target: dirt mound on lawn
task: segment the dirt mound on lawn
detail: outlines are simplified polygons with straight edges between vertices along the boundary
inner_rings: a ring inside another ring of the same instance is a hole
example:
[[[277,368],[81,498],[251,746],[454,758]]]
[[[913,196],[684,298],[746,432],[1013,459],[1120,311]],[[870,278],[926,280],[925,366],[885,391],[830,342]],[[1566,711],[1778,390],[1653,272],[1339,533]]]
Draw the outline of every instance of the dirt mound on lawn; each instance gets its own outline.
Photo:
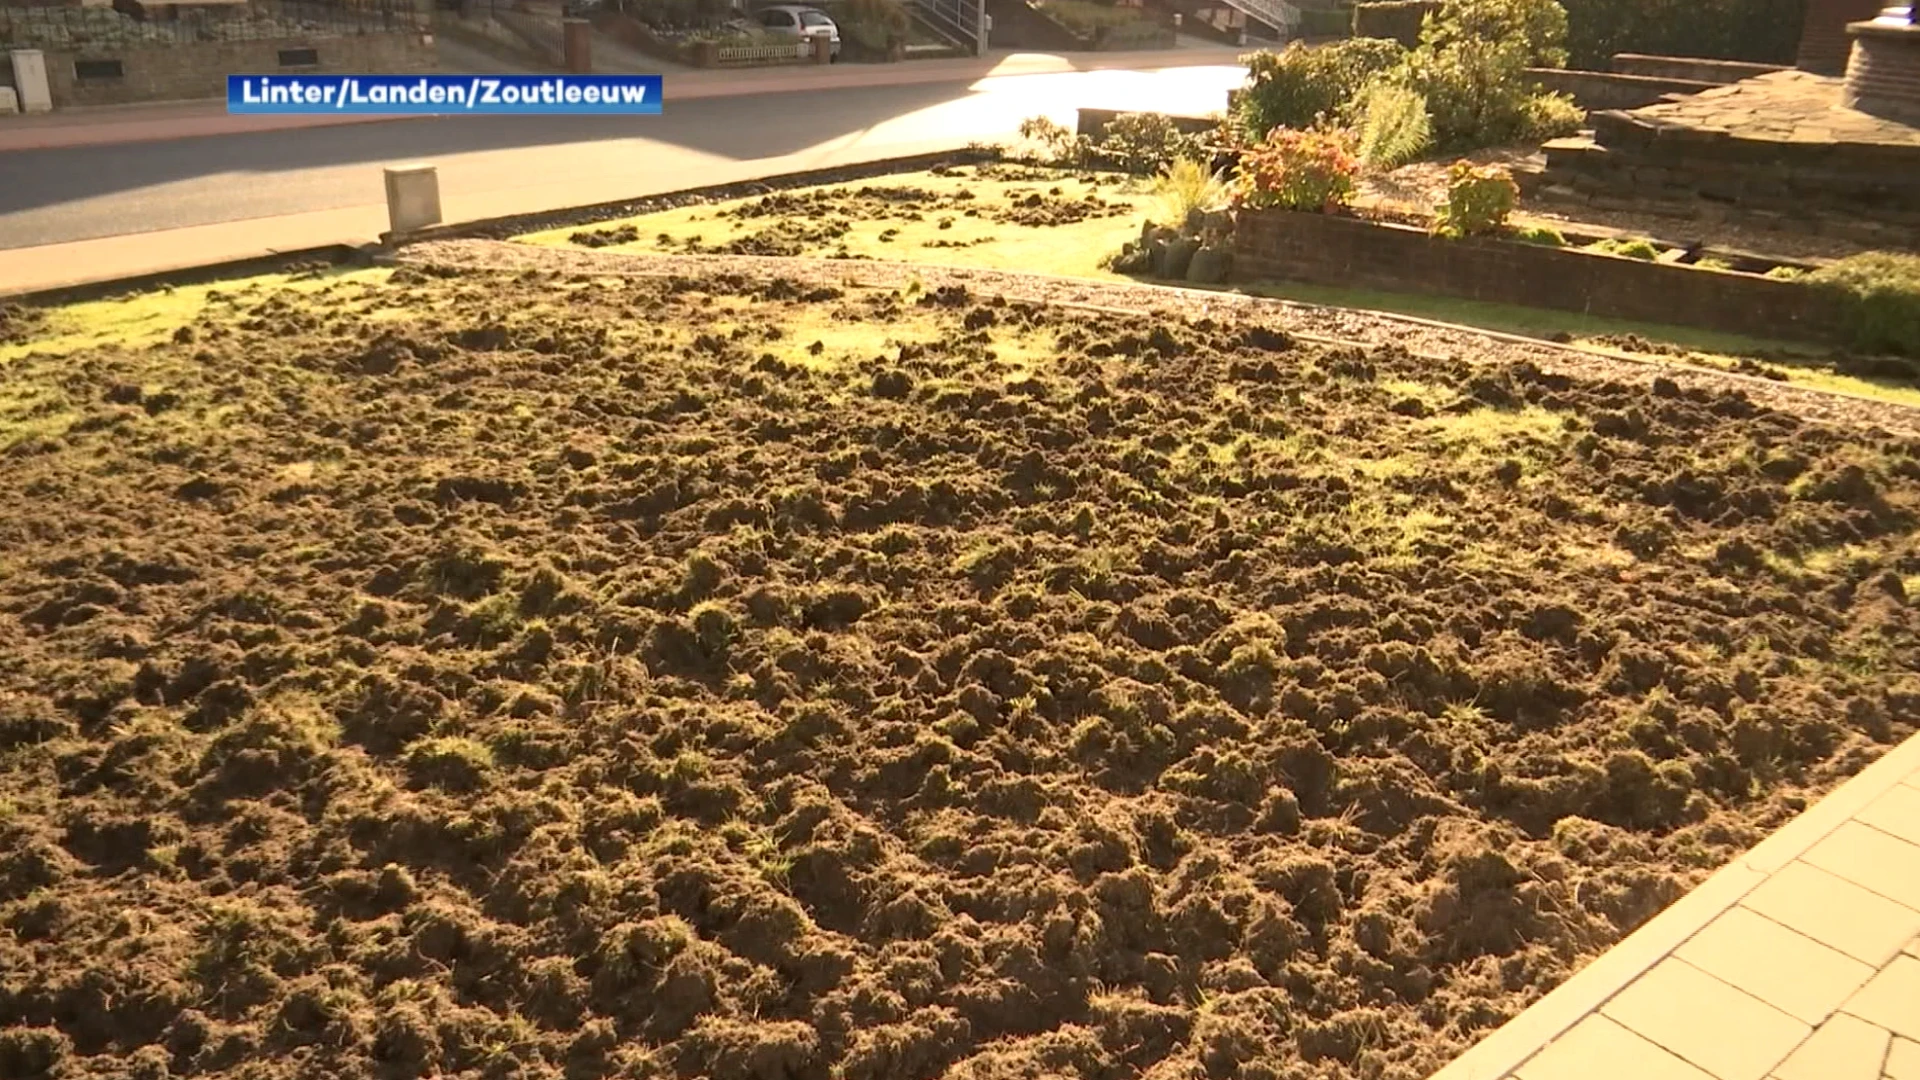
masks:
[[[944,291],[918,298],[691,279],[616,282],[402,272],[386,285],[228,299],[163,346],[14,361],[0,444],[0,1072],[101,1076],[751,1077],[755,1080],[1419,1078],[1537,996],[1912,726],[1920,445],[1814,427],[1731,396],[1566,381],[1524,366],[1470,366],[1296,345],[1274,328],[1058,313]]]

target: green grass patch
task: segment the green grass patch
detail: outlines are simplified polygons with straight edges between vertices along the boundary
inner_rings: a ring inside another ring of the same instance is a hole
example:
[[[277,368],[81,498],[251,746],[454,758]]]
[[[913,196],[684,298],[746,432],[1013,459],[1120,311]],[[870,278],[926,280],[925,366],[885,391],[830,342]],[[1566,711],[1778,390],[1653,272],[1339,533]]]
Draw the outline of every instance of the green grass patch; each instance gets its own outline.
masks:
[[[242,297],[285,289],[309,295],[334,286],[381,283],[393,272],[387,268],[358,268],[326,272],[318,275],[278,273],[188,286],[169,287],[112,298],[80,302],[47,309],[45,325],[27,342],[0,345],[0,364],[33,352],[66,355],[88,349],[113,346],[134,349],[158,343],[194,321],[219,297]],[[368,312],[370,318],[394,317],[389,313]]]
[[[839,192],[848,196],[862,188],[912,188],[946,198],[970,191],[977,217],[948,209],[928,210],[918,222],[891,217],[855,221],[837,242],[809,245],[808,256],[825,256],[842,247],[852,257],[1086,277],[1114,277],[1101,267],[1102,260],[1139,234],[1141,219],[1153,206],[1154,196],[1146,183],[1108,175],[1089,182],[1079,174],[1062,172],[1035,179],[982,179],[968,169],[942,176],[924,172],[803,189],[830,198]],[[594,230],[613,233],[631,225],[637,238],[597,249],[612,252],[684,252],[689,239],[711,248],[791,226],[798,232],[822,224],[818,213],[742,219],[726,215],[757,200],[743,199],[680,208],[597,224]],[[1124,205],[1127,212],[1062,224],[1025,225],[991,221],[989,215],[1036,195],[1049,203],[1075,202],[1089,196]],[[566,247],[580,228],[571,226],[526,234],[515,239],[536,245]]]

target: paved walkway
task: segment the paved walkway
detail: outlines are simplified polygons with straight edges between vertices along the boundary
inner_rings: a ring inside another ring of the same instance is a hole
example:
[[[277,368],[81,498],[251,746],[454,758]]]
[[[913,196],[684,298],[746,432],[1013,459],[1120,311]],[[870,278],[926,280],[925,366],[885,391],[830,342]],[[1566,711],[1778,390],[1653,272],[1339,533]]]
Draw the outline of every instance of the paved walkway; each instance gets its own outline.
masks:
[[[1842,107],[1843,80],[1790,70],[1768,74],[1693,95],[1681,101],[1652,105],[1629,111],[1637,121],[1703,131],[1721,131],[1735,138],[1771,142],[1814,143],[1835,142],[1920,147],[1920,128],[1879,118]]]
[[[1448,1080],[1920,1080],[1920,737],[1916,735],[1747,853],[1432,1078]]]
[[[1235,64],[1244,50],[1214,44],[1171,49],[1127,52],[1055,54],[993,50],[986,56],[911,61],[897,64],[800,65],[739,70],[705,70],[665,76],[665,108],[677,101],[771,93],[962,82],[994,77],[1121,69],[1144,70]],[[358,123],[399,121],[410,118],[385,116],[229,116],[223,99],[70,110],[28,115],[0,115],[0,151],[124,143]]]

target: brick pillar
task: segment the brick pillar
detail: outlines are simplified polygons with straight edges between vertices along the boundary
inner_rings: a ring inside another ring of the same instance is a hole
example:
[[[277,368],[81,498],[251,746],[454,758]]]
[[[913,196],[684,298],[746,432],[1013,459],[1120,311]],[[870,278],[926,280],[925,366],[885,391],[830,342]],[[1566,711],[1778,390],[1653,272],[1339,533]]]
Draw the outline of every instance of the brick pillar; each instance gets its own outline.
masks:
[[[1796,65],[1801,70],[1820,75],[1839,76],[1845,74],[1852,43],[1846,27],[1851,23],[1874,19],[1879,13],[1885,0],[1808,0]]]
[[[565,66],[570,73],[583,74],[592,73],[591,52],[591,25],[587,20],[570,18],[563,21],[563,39]]]

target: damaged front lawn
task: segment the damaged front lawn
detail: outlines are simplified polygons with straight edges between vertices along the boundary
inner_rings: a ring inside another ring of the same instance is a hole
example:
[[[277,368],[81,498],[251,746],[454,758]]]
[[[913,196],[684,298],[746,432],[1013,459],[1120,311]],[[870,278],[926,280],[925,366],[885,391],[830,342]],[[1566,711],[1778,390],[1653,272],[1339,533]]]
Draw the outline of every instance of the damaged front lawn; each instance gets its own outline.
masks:
[[[1017,1077],[1420,1080],[1910,731],[1920,700],[1920,442],[1773,413],[1733,393],[1573,380],[1489,356],[1450,360],[1303,344],[1269,323],[1105,314],[979,299],[955,288],[872,291],[713,275],[654,279],[404,268],[285,287],[221,288],[115,342],[58,338],[64,314],[9,316],[0,385],[0,801],[0,1058],[58,1075],[425,1076],[1010,1080]]]
[[[1109,279],[1128,278],[1212,289],[1232,269],[1231,219],[1213,209],[1225,203],[1226,186],[1194,163],[1178,162],[1157,177],[1082,167],[1065,168],[1013,160],[983,164],[959,164],[839,184],[795,188],[523,235],[524,242],[616,252],[875,259]],[[1427,318],[1569,344],[1586,351],[1741,372],[1814,388],[1907,404],[1920,403],[1912,377],[1871,358],[1799,343],[1650,322],[1390,291],[1259,280],[1228,286],[1236,291],[1309,303]],[[1177,264],[1155,267],[1150,249],[1172,247]]]

